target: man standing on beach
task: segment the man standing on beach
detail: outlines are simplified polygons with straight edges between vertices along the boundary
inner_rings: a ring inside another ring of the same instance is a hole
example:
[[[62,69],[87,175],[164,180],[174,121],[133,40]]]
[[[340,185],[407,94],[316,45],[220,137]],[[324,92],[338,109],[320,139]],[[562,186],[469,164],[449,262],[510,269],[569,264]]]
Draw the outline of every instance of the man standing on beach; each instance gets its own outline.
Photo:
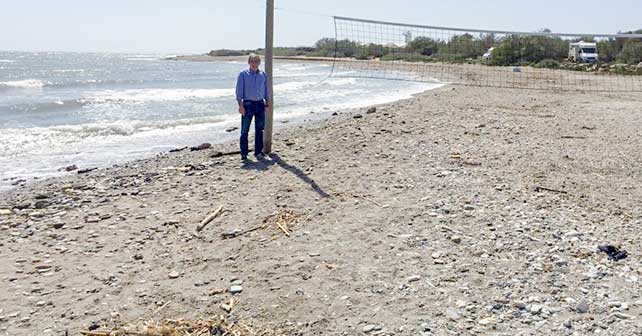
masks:
[[[236,87],[236,96],[239,112],[242,116],[240,143],[241,156],[244,163],[247,159],[248,153],[248,140],[249,130],[253,117],[255,124],[255,156],[261,159],[263,147],[263,132],[265,124],[265,115],[266,111],[269,107],[270,93],[268,92],[267,75],[258,68],[261,61],[259,56],[252,54],[248,59],[249,69],[241,72],[238,77]]]

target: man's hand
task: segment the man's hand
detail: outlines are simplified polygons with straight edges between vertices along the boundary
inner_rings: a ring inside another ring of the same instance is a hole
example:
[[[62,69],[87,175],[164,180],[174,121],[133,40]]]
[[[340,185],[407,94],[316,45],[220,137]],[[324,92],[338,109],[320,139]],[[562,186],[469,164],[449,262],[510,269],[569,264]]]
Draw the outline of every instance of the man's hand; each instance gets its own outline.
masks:
[[[245,114],[246,113],[243,105],[239,105],[239,109],[238,110],[241,115],[244,116]]]
[[[266,105],[265,107],[265,111],[266,113],[270,111],[270,105]]]

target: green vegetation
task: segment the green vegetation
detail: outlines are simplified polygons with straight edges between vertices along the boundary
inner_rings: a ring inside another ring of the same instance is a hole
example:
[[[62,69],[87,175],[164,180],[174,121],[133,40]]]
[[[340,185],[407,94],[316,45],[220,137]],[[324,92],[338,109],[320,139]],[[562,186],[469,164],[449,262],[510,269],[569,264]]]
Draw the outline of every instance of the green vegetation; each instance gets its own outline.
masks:
[[[558,61],[551,59],[545,59],[535,64],[534,67],[539,68],[556,69],[560,69],[561,67],[560,61],[559,63]]]
[[[549,35],[507,35],[499,37],[492,34],[483,34],[477,37],[467,33],[454,36],[447,40],[438,39],[422,36],[413,37],[411,31],[403,34],[406,41],[405,45],[362,43],[346,39],[338,40],[331,38],[324,38],[317,41],[313,47],[301,47],[293,48],[279,47],[274,50],[276,56],[299,56],[353,58],[361,60],[378,59],[385,61],[393,61],[400,60],[416,62],[476,63],[500,66],[523,66],[528,65],[539,68],[558,69],[567,69],[581,71],[596,71],[600,69],[621,73],[641,72],[642,70],[633,68],[642,61],[642,39],[611,39],[598,41],[599,63],[595,65],[572,64],[568,61],[569,43],[581,41],[590,42],[595,41],[590,37],[583,37],[571,40]],[[208,53],[213,56],[238,56],[260,51],[239,50],[215,50]],[[608,65],[616,63],[629,66],[612,67]],[[642,33],[640,30],[627,33]],[[542,33],[548,33],[551,31],[546,29]]]

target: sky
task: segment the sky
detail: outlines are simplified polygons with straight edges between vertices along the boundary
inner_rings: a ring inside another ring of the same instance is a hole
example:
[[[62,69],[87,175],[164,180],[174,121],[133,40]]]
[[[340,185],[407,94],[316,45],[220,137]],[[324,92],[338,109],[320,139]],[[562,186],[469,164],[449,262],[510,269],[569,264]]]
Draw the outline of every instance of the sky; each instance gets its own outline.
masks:
[[[89,51],[178,54],[204,53],[212,49],[252,49],[264,46],[265,0],[59,0],[2,0],[0,7],[0,50],[37,51]],[[505,30],[530,31],[548,28],[555,32],[584,33],[613,33],[641,28],[642,0],[621,0],[616,3],[596,0],[572,1],[546,0],[530,1],[486,0],[455,0],[445,1],[421,0],[275,0],[277,9],[275,19],[275,44],[279,46],[310,46],[321,37],[334,37],[333,15],[426,25]]]

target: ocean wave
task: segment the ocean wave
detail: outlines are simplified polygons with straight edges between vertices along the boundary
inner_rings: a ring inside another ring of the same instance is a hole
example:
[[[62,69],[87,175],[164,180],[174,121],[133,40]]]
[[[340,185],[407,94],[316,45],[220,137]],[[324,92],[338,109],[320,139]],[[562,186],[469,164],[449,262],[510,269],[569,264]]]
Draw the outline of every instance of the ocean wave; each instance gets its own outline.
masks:
[[[110,90],[90,92],[85,94],[81,101],[98,104],[102,103],[121,102],[127,102],[131,103],[146,102],[181,101],[193,99],[208,99],[226,97],[233,97],[235,93],[235,89],[134,89],[121,91]]]
[[[1,107],[7,111],[20,112],[38,113],[45,112],[50,112],[58,110],[66,110],[76,108],[80,108],[88,104],[87,102],[84,102],[77,99],[69,99],[65,100],[57,99],[53,99],[52,101],[44,102],[31,103],[27,103],[5,106]]]
[[[15,60],[4,59],[0,59],[0,63],[15,63]]]
[[[85,69],[54,69],[53,72],[58,73],[81,73],[85,71]]]
[[[35,79],[25,79],[27,80],[22,80],[10,81],[0,82],[0,88],[25,89],[39,89],[43,87],[49,83],[41,80]]]

